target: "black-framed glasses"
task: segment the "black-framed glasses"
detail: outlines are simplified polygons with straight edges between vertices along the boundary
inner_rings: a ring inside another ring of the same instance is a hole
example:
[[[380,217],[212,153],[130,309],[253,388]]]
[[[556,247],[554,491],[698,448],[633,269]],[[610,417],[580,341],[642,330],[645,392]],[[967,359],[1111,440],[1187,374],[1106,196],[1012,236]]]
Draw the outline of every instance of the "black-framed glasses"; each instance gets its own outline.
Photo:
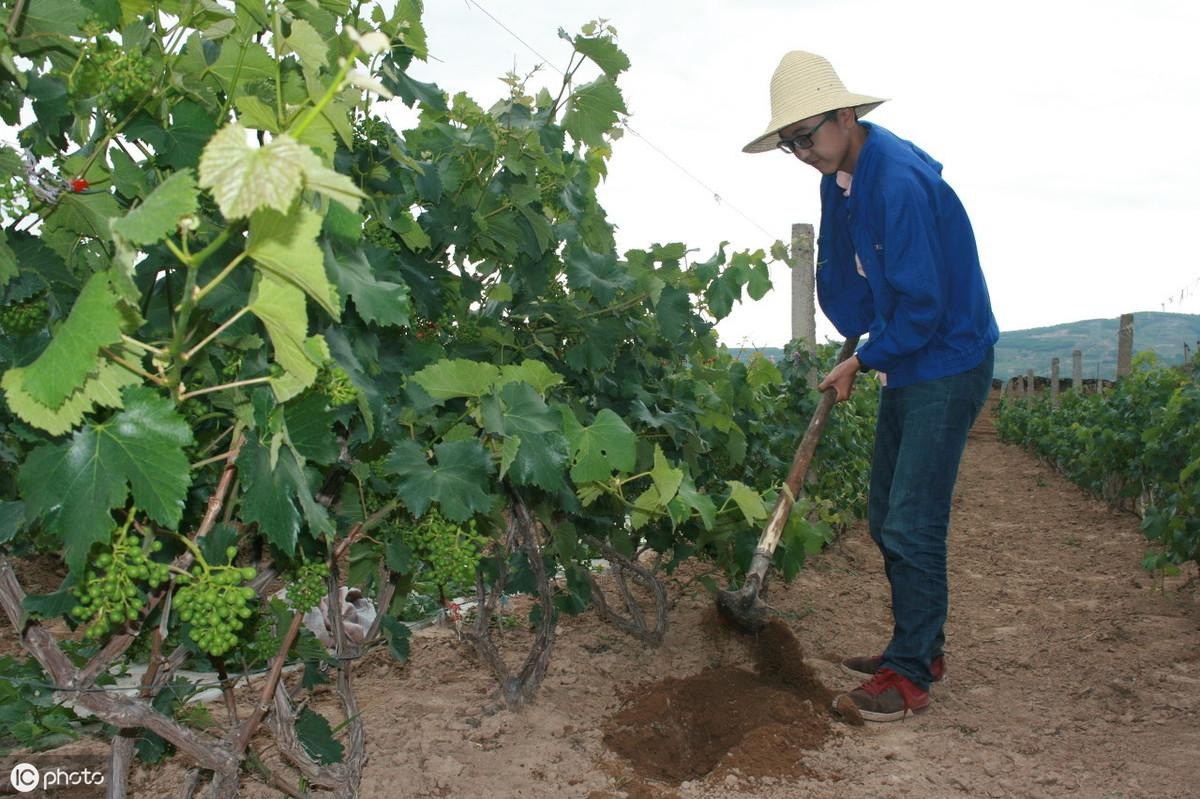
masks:
[[[818,130],[828,121],[836,117],[836,113],[829,113],[821,121],[809,131],[786,139],[781,137],[776,146],[783,151],[793,155],[799,150],[810,149],[813,145],[813,135]]]

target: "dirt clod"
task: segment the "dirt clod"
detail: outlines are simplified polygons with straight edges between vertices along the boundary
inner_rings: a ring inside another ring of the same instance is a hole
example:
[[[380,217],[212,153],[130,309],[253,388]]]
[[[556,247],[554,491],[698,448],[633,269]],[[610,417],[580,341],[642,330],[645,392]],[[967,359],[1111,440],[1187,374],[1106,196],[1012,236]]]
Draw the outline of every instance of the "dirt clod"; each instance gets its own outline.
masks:
[[[637,775],[676,784],[706,776],[715,770],[723,774],[735,769],[741,776],[785,776],[809,773],[803,762],[804,753],[820,747],[829,733],[828,703],[831,694],[803,662],[803,653],[791,632],[782,621],[774,620],[749,643],[754,652],[756,672],[732,666],[713,667],[686,678],[668,678],[641,689],[605,726],[604,744],[628,760]]]

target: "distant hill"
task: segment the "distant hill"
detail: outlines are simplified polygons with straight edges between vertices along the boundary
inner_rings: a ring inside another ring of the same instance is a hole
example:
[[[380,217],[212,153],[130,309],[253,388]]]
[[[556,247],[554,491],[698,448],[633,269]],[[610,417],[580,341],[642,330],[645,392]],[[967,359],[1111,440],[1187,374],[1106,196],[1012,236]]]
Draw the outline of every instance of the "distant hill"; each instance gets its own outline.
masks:
[[[1049,376],[1052,357],[1059,357],[1062,378],[1070,378],[1072,350],[1082,350],[1084,378],[1093,379],[1099,376],[1106,379],[1115,379],[1119,318],[1082,320],[1052,326],[1002,332],[996,351],[995,378],[1004,379],[1033,368],[1036,375]],[[1142,312],[1134,314],[1134,353],[1152,351],[1170,365],[1182,362],[1185,342],[1195,354],[1200,340],[1200,315],[1156,312]],[[770,347],[757,348],[731,348],[736,357],[747,360],[756,352],[774,360],[782,356],[782,349]]]
[[[1085,320],[1023,330],[1002,332],[996,351],[995,377],[1002,379],[1023,373],[1032,367],[1037,375],[1049,376],[1051,358],[1059,357],[1062,377],[1070,377],[1072,352],[1076,348],[1083,352],[1083,370],[1085,379],[1099,377],[1115,379],[1119,318]],[[1134,313],[1133,349],[1135,353],[1151,351],[1168,364],[1179,364],[1182,360],[1186,343],[1195,354],[1200,335],[1200,315],[1156,312]]]

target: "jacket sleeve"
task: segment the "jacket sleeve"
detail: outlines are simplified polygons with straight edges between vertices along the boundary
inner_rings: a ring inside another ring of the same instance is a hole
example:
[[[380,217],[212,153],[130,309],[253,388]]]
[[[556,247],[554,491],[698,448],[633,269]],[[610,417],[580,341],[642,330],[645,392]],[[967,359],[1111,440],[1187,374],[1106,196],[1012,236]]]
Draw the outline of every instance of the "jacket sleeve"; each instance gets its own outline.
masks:
[[[816,275],[817,296],[822,311],[843,337],[859,336],[866,333],[875,315],[873,297],[867,280],[857,273],[852,248],[845,252],[826,244],[820,253]],[[825,248],[832,249],[828,254],[824,252]]]
[[[924,347],[935,334],[944,311],[942,284],[939,266],[942,261],[933,199],[919,182],[910,179],[890,186],[881,195],[881,207],[875,208],[883,222],[883,276],[895,296],[890,313],[884,318],[858,353],[861,362],[873,369],[886,372],[906,356]]]
[[[860,336],[868,330],[875,316],[874,300],[867,280],[857,273],[849,229],[845,222],[845,206],[834,176],[825,176],[821,183],[822,217],[818,244],[816,278],[817,299],[823,312],[843,337]]]

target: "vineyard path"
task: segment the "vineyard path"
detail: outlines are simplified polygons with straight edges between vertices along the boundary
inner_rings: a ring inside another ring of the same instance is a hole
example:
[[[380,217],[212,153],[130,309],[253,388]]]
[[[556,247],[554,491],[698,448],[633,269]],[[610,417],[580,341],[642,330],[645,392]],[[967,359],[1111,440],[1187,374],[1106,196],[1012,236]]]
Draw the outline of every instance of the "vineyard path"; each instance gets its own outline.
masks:
[[[1145,546],[1135,515],[1109,510],[1030,455],[996,440],[988,418],[983,418],[969,441],[954,502],[950,548],[951,610],[947,628],[948,680],[934,687],[932,712],[898,724],[850,727],[837,723],[822,750],[807,753],[797,773],[771,776],[725,770],[674,786],[642,779],[602,744],[606,721],[638,686],[667,677],[692,675],[709,666],[748,663],[745,647],[708,626],[713,601],[698,582],[671,587],[679,599],[664,646],[648,650],[589,614],[563,620],[546,681],[535,705],[516,715],[489,705],[490,679],[448,628],[430,628],[414,637],[411,661],[398,665],[379,651],[363,662],[356,684],[366,723],[369,759],[362,783],[363,797],[632,797],[655,799],[841,797],[1194,797],[1200,795],[1200,604],[1195,567],[1165,581],[1139,569]],[[833,689],[851,688],[855,681],[835,664],[844,655],[872,653],[884,646],[891,626],[880,555],[859,523],[821,554],[790,585],[774,587],[770,600],[791,627],[820,678]],[[134,796],[168,792],[181,773],[171,764],[165,770],[136,770]],[[244,796],[277,796],[262,785],[247,783]],[[523,630],[506,634],[516,656]],[[335,719],[333,696],[325,694],[321,707]]]

